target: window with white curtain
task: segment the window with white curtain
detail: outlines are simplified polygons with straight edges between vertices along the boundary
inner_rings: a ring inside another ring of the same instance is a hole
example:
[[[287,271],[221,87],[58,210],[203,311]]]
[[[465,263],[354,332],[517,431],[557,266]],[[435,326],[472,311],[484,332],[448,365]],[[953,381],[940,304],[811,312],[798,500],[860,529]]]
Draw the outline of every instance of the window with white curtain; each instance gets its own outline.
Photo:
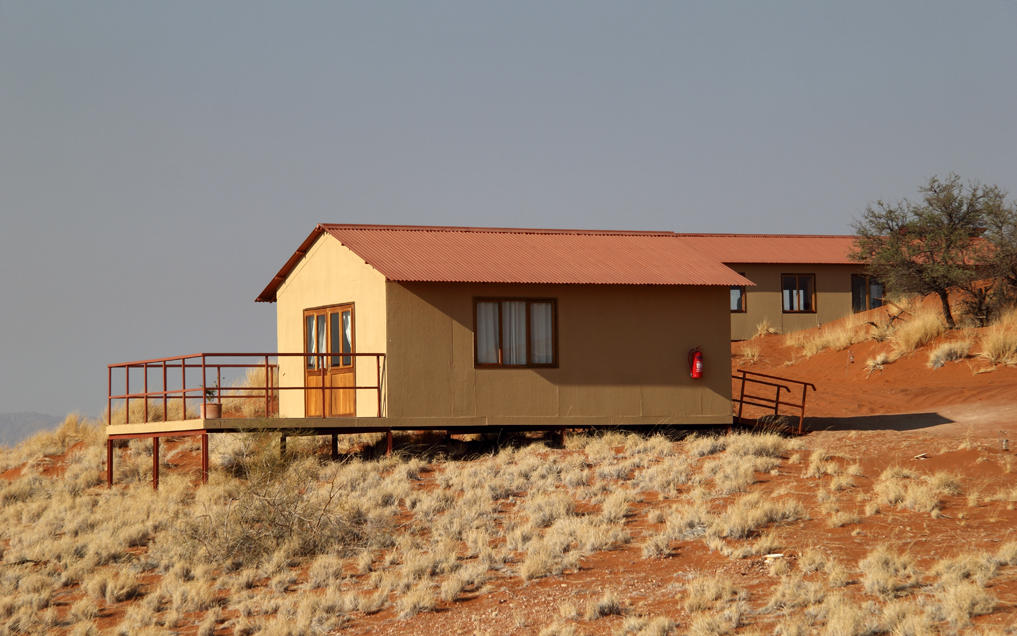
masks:
[[[555,301],[548,299],[478,299],[475,304],[475,362],[477,366],[524,367],[556,366],[556,346]]]

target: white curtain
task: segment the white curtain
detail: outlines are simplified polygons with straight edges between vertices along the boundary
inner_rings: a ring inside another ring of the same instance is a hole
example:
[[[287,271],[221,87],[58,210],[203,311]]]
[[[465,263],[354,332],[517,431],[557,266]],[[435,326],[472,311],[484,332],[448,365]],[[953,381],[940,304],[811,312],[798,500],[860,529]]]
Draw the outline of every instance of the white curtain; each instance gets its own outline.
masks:
[[[499,346],[498,338],[499,330],[499,302],[477,302],[477,362],[483,364],[499,364],[498,352]]]
[[[347,311],[342,312],[343,330],[342,353],[348,353],[352,352],[352,333],[351,312]],[[341,363],[345,366],[350,366],[352,363],[352,357],[344,357]]]
[[[503,306],[503,327],[502,332],[503,364],[510,365],[527,365],[526,354],[526,301],[504,301]]]
[[[532,302],[531,306],[531,351],[533,364],[553,364],[552,320],[553,321],[552,303],[542,302]]]

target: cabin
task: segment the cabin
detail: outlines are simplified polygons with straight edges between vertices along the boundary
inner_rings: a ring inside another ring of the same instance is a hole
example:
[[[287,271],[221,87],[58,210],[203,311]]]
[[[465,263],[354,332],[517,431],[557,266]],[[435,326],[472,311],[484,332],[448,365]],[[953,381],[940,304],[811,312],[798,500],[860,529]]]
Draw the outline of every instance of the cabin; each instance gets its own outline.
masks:
[[[278,359],[279,386],[305,386],[301,391],[280,391],[278,415],[282,418],[350,418],[350,425],[368,425],[383,417],[386,428],[407,429],[510,427],[568,428],[598,425],[724,424],[732,422],[728,301],[731,287],[750,288],[754,283],[696,249],[692,241],[669,232],[621,232],[322,224],[316,227],[256,300],[277,304],[278,351],[303,354]],[[690,378],[689,352],[699,348],[706,360],[702,378]]]
[[[781,280],[790,274],[816,277],[810,286],[790,291],[799,304],[811,294],[828,292],[823,266],[815,259],[789,265],[755,256],[744,264],[725,251],[736,272],[717,255],[731,241],[709,244],[702,236],[675,233],[319,224],[255,300],[277,304],[277,350],[261,353],[204,353],[108,365],[107,484],[114,484],[114,446],[136,437],[153,439],[153,487],[159,487],[159,438],[189,435],[201,437],[201,480],[209,478],[209,435],[260,430],[281,433],[281,445],[292,435],[332,435],[332,455],[337,456],[337,435],[366,432],[386,433],[388,451],[392,452],[393,430],[443,430],[450,433],[637,427],[754,424],[752,409],[797,416],[801,434],[809,383],[740,369],[732,376],[730,303],[739,295],[746,318],[780,309]],[[757,280],[764,293],[752,296]],[[812,296],[810,308],[826,300]]]
[[[733,340],[748,340],[756,334],[757,326],[765,320],[782,333],[816,327],[852,314],[881,306],[883,301],[883,284],[867,274],[865,264],[849,259],[856,237],[836,235],[678,234],[684,239],[753,282],[754,286],[735,285],[730,288],[730,310],[731,336]]]

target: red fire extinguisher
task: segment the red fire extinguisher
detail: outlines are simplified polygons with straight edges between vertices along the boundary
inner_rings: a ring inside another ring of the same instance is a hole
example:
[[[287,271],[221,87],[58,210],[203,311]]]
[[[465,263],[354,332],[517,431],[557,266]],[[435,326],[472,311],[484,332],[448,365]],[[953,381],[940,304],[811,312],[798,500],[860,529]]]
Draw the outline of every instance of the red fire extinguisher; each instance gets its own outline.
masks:
[[[700,346],[690,351],[688,356],[690,371],[690,376],[693,378],[702,378],[703,374],[703,354]]]

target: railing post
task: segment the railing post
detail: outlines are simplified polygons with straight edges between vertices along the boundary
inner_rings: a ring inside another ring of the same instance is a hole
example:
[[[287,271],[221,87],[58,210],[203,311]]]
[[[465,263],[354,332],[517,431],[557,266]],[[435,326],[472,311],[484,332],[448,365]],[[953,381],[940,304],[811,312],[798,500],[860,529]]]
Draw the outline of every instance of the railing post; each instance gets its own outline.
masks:
[[[186,403],[187,398],[186,379],[186,357],[180,358],[182,375],[181,380],[182,381],[181,388],[182,412],[182,420],[187,420]]]
[[[741,420],[744,406],[745,385],[746,383],[746,376],[744,370],[741,370],[741,384],[739,402],[738,418]]]
[[[167,372],[166,361],[162,360],[162,380],[163,402],[163,414],[164,416],[163,421],[168,422],[168,403]]]
[[[806,399],[808,387],[803,384],[802,390],[803,392],[801,405],[799,421],[798,434],[801,435],[802,433],[803,424],[805,408]]]
[[[377,417],[382,417],[382,399],[381,376],[381,367],[380,363],[381,359],[381,354],[376,354],[376,376],[377,398]]]
[[[153,463],[152,483],[154,491],[158,489],[159,481],[159,448],[160,444],[158,436],[153,436],[152,439]]]
[[[125,365],[125,424],[130,424],[130,395],[129,382],[131,365]]]
[[[265,416],[266,418],[270,417],[269,408],[269,395],[271,384],[270,370],[268,364],[268,357],[267,354],[264,358],[264,365],[265,369],[264,373],[265,387]]]
[[[110,489],[113,484],[113,439],[108,437],[106,442],[107,448],[107,485]]]
[[[108,396],[107,419],[107,425],[112,425],[112,366],[108,364]]]
[[[147,375],[148,363],[146,362],[143,367],[143,377],[144,397],[143,401],[144,405],[144,417],[143,422],[148,424],[148,380]]]
[[[326,416],[326,387],[325,387],[327,376],[327,371],[325,367],[325,356],[319,353],[319,370],[321,374],[321,382],[322,400],[321,417],[323,420]],[[331,393],[328,393],[328,397],[331,398]]]
[[[777,386],[775,391],[774,410],[774,414],[775,416],[779,414],[779,407],[780,403],[779,399],[781,387]]]
[[[201,434],[201,479],[203,484],[207,484],[209,475],[209,436],[207,431]]]

